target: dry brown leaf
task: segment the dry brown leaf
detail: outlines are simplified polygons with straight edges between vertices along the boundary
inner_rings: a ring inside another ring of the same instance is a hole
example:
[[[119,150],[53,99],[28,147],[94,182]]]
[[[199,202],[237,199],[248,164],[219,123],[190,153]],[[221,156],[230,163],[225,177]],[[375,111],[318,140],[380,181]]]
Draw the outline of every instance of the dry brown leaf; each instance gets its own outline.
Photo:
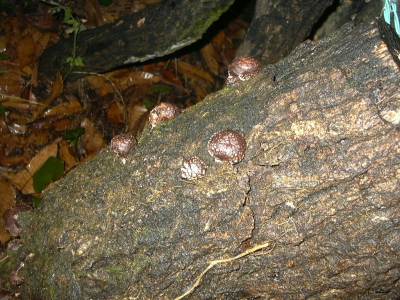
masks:
[[[195,92],[196,96],[196,102],[199,102],[205,98],[209,93],[207,89],[204,85],[205,84],[193,84],[191,85]]]
[[[0,244],[4,244],[3,245],[9,241],[11,237],[7,230],[5,228],[5,222],[3,218],[1,218],[0,221]]]
[[[160,77],[152,73],[139,70],[129,69],[122,70],[116,71],[111,73],[111,78],[117,85],[121,90],[125,90],[127,88],[134,85],[152,84],[160,82]]]
[[[102,97],[111,93],[116,93],[116,88],[120,93],[132,86],[143,85],[148,85],[160,82],[160,77],[149,72],[145,72],[137,70],[129,69],[120,70],[108,73],[105,75],[96,75],[88,76],[87,80],[91,88],[95,90],[98,95]],[[113,87],[112,82],[114,85]]]
[[[227,46],[225,45],[231,45],[231,41],[228,39],[223,31],[221,31],[212,39],[212,43],[216,50],[217,49],[221,50],[223,49]]]
[[[56,141],[51,144],[46,146],[37,153],[26,167],[29,173],[33,174],[46,162],[49,157],[56,157],[58,152],[58,145],[59,139],[56,140]]]
[[[51,144],[45,147],[31,159],[30,163],[27,165],[25,169],[15,174],[10,174],[8,177],[13,184],[24,194],[34,194],[35,192],[33,185],[33,180],[32,176],[47,160],[50,156],[56,157],[58,150],[58,141],[56,141]]]
[[[30,161],[31,156],[29,147],[26,147],[26,136],[16,136],[10,133],[9,132],[9,127],[0,134],[0,165],[4,167],[14,167],[18,165],[24,165]]]
[[[135,105],[131,105],[128,109],[128,131],[135,135],[143,130],[145,124],[147,120],[148,110],[143,104],[133,104]]]
[[[181,74],[186,76],[196,81],[200,79],[208,82],[214,85],[214,80],[212,76],[209,73],[202,69],[198,67],[192,65],[188,63],[182,61],[178,61],[177,66],[178,66],[178,70]]]
[[[107,109],[107,120],[111,123],[115,125],[119,125],[124,123],[124,110],[122,106],[119,102],[112,102]]]
[[[25,148],[29,147],[36,148],[36,149],[40,147],[37,146],[43,146],[48,144],[50,140],[50,134],[49,130],[33,130],[31,134],[26,138],[25,143],[26,143],[24,147]]]
[[[87,21],[85,25],[90,27],[92,26],[97,27],[95,26],[100,26],[104,24],[102,13],[99,3],[97,0],[87,0],[89,1],[84,1],[84,6],[85,14]]]
[[[79,126],[79,120],[77,119],[72,120],[67,118],[68,119],[64,119],[58,120],[52,124],[55,131],[65,131],[73,129]]]
[[[22,166],[26,164],[30,159],[30,155],[28,151],[24,151],[24,153],[23,154],[11,155],[6,155],[4,152],[5,149],[1,149],[4,151],[0,151],[0,165],[3,167],[8,167],[10,168],[18,166]]]
[[[219,59],[218,54],[214,48],[212,44],[208,44],[201,49],[201,54],[208,68],[212,74],[217,75],[219,74],[219,69],[220,69],[218,61]]]
[[[65,163],[65,167],[66,171],[68,171],[77,165],[79,162],[75,157],[72,151],[68,142],[63,140],[59,144],[59,151],[60,159],[62,159]]]
[[[5,177],[10,180],[11,183],[20,191],[22,191],[27,183],[28,183],[32,176],[25,168],[17,173],[10,173],[4,174]]]
[[[36,55],[36,57],[39,57],[48,46],[49,43],[51,38],[52,38],[52,34],[49,32],[36,31],[36,33],[34,36]]]
[[[20,66],[23,67],[33,63],[35,61],[36,57],[36,52],[35,43],[33,39],[32,35],[28,34],[24,36],[23,36],[21,40],[17,43],[17,60]]]
[[[90,88],[96,91],[96,94],[102,97],[109,94],[113,92],[113,88],[109,81],[105,78],[103,76],[91,75],[92,76],[88,76],[85,78],[88,83]]]
[[[64,87],[64,83],[61,74],[58,73],[55,80],[52,85],[51,94],[41,103],[45,104],[41,106],[38,106],[36,110],[35,110],[31,119],[31,121],[35,121],[38,117],[40,117],[47,107],[49,107],[52,102],[57,98],[60,96],[63,91]]]
[[[17,66],[7,65],[3,62],[2,64],[0,61],[0,67],[4,72],[0,72],[0,100],[8,95],[15,96],[19,96],[23,89],[23,82],[22,74]]]
[[[85,129],[85,133],[83,135],[80,140],[82,145],[85,150],[88,157],[89,159],[105,146],[105,142],[102,134],[96,129],[94,125],[89,119],[86,119],[82,121],[81,126]]]
[[[19,97],[7,95],[1,95],[0,93],[0,98],[2,106],[6,108],[18,110],[22,110],[27,111],[32,109],[32,107],[40,106],[41,104],[35,101],[31,101],[27,99],[24,99]]]
[[[168,69],[164,69],[166,70],[162,70],[161,73],[163,82],[167,82],[176,86],[181,86],[183,89],[183,85],[181,81],[177,76],[177,73],[172,71]]]
[[[62,103],[49,109],[44,112],[44,117],[54,117],[61,118],[69,116],[80,113],[84,110],[83,109],[79,101],[75,99],[72,99],[72,100],[65,102]]]
[[[44,101],[45,104],[50,105],[54,100],[60,96],[63,91],[64,85],[63,79],[61,74],[59,73],[58,73],[54,82],[53,83],[50,96]]]
[[[5,35],[1,35],[3,36],[0,36],[0,53],[4,53],[7,49],[7,39]]]
[[[16,200],[16,193],[14,187],[10,184],[11,183],[3,178],[0,178],[0,193],[1,197],[0,206],[0,243],[5,244],[10,238],[10,236],[8,232],[5,228],[5,224],[3,216],[7,210],[12,208],[15,206]]]

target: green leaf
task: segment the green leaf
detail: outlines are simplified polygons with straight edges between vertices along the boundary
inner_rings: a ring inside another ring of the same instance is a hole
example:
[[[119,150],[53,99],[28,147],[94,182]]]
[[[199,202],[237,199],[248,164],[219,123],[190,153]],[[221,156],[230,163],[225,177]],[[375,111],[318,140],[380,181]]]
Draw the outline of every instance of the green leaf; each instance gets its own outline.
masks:
[[[63,21],[65,24],[69,24],[70,25],[74,23],[75,22],[76,22],[74,18],[72,13],[72,9],[68,7],[64,7],[64,17]]]
[[[39,197],[37,197],[33,196],[32,199],[32,203],[34,208],[38,208],[40,206],[42,199]]]
[[[61,177],[64,173],[64,161],[61,160],[55,157],[49,157],[48,159],[42,166],[33,176],[33,185],[36,192],[42,192],[51,182],[55,181]]]
[[[98,0],[99,3],[103,6],[108,6],[112,4],[112,0]]]
[[[76,146],[80,137],[85,133],[85,129],[80,127],[78,128],[67,131],[64,135],[65,140],[69,141],[72,145]]]
[[[144,105],[146,109],[150,110],[155,106],[156,102],[156,100],[154,99],[146,99],[143,101],[143,105]]]
[[[72,67],[84,67],[85,65],[85,64],[82,57],[78,56],[79,57],[68,57],[66,60],[67,63]]]
[[[169,94],[173,92],[173,88],[169,86],[165,85],[155,85],[151,87],[151,93],[156,94],[160,94],[164,95]]]
[[[0,104],[0,116],[4,116],[6,114],[7,110],[5,107]]]
[[[10,58],[7,54],[3,53],[0,53],[0,61],[7,60],[11,59]]]

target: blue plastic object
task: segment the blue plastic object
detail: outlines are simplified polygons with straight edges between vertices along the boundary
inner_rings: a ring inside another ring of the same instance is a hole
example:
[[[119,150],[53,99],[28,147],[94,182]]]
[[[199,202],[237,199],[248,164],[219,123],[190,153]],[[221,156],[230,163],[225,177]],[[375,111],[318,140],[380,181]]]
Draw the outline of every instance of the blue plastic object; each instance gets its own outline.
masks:
[[[399,37],[400,35],[400,28],[399,13],[398,15],[399,9],[399,5],[398,0],[385,0],[384,3],[383,12],[383,16],[385,21],[388,25],[393,27],[395,32]]]

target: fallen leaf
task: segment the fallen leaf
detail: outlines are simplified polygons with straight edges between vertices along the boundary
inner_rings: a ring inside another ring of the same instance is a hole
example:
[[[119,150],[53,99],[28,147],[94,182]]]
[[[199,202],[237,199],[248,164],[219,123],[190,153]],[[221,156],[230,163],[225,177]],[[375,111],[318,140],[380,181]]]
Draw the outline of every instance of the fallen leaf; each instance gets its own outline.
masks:
[[[31,159],[30,163],[26,167],[26,168],[15,174],[7,174],[7,178],[24,194],[34,194],[35,190],[33,184],[33,180],[32,175],[46,162],[49,157],[53,157],[57,156],[59,139],[51,144],[45,147]]]
[[[58,152],[58,143],[61,139],[57,139],[56,141],[40,150],[32,159],[28,165],[26,167],[27,171],[31,174],[33,174],[41,168],[44,163],[51,157],[56,157]]]
[[[219,71],[220,67],[218,62],[219,56],[218,58],[218,54],[212,44],[208,44],[202,48],[200,52],[208,68],[212,74],[217,75],[219,74]]]
[[[55,131],[66,131],[76,127],[79,126],[79,120],[75,119],[72,120],[68,118],[64,119],[62,119],[58,120],[52,124]]]
[[[64,161],[53,156],[50,156],[46,161],[35,173],[33,176],[33,184],[35,192],[41,193],[50,183],[55,181],[59,179],[64,173]]]
[[[204,80],[212,84],[213,85],[214,84],[214,80],[212,76],[209,73],[202,69],[198,67],[192,65],[188,63],[182,61],[178,61],[177,65],[178,67],[178,71],[183,75],[185,75],[190,78],[194,80],[200,80],[198,79]]]
[[[51,94],[42,102],[40,102],[44,104],[43,105],[36,108],[31,119],[31,122],[35,121],[37,118],[41,117],[42,113],[47,109],[54,100],[60,96],[63,91],[64,87],[64,83],[62,77],[60,73],[58,73],[55,80],[52,85]]]
[[[59,144],[59,153],[60,159],[62,159],[65,163],[65,170],[68,171],[75,167],[79,162],[74,155],[72,150],[68,142],[63,140]]]
[[[196,102],[199,102],[205,98],[209,93],[209,92],[204,84],[192,84],[192,86],[195,92],[196,96]]]
[[[81,144],[83,148],[84,148],[87,155],[87,158],[90,158],[97,153],[105,146],[105,142],[103,136],[96,128],[93,123],[88,119],[86,119],[82,121],[81,126],[85,129],[85,133],[82,137],[81,140]]]
[[[23,89],[23,81],[22,74],[17,66],[6,65],[0,61],[0,99],[4,99],[9,96],[19,96]]]
[[[36,58],[35,54],[36,50],[35,44],[32,36],[28,34],[24,36],[23,36],[21,40],[17,43],[17,60],[21,68],[30,64],[34,62]]]
[[[55,117],[60,118],[74,115],[74,114],[82,113],[83,109],[80,103],[77,99],[72,99],[72,100],[65,102],[62,103],[49,109],[44,112],[44,117]]]
[[[111,123],[115,125],[119,125],[124,123],[124,109],[120,103],[114,101],[114,102],[111,103],[107,109],[107,120]]]
[[[144,104],[133,104],[135,105],[131,105],[128,109],[128,131],[132,133],[133,135],[137,136],[143,129],[147,121],[148,111]]]

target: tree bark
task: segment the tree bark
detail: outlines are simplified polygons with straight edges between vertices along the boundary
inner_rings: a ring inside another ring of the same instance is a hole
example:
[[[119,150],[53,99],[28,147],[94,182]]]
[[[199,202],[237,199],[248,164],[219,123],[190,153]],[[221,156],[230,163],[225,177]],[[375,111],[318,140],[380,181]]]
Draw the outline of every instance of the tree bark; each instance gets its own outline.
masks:
[[[24,231],[20,259],[25,259],[25,267],[20,271],[25,279],[23,296],[27,299],[171,299],[183,296],[194,299],[304,299],[338,298],[393,299],[400,297],[400,229],[399,225],[400,205],[400,139],[399,126],[400,118],[399,71],[375,27],[345,28],[320,43],[307,42],[278,64],[266,67],[259,76],[238,86],[225,88],[184,112],[175,120],[151,130],[146,129],[135,151],[123,160],[107,150],[91,161],[77,168],[46,191],[43,207],[23,217]],[[207,142],[214,133],[225,128],[239,130],[245,135],[248,146],[244,161],[234,166],[216,163],[207,152]],[[209,166],[205,177],[191,182],[180,179],[181,159],[195,155]]]
[[[309,36],[313,28],[328,7],[332,5],[333,0],[271,0],[258,0],[255,9],[255,14],[245,39],[238,50],[238,56],[248,55],[262,59],[263,62],[268,64],[275,63],[287,55],[297,46]]]
[[[213,22],[219,19],[222,13],[226,11],[234,1],[232,0],[200,1],[196,0],[168,0],[159,5],[150,7],[133,15],[126,16],[114,23],[81,32],[77,35],[76,55],[83,59],[85,66],[77,70],[81,72],[104,72],[126,64],[141,62],[170,54],[198,40]],[[72,56],[73,50],[73,36],[67,39],[62,40],[54,46],[47,49],[40,58],[39,69],[39,76],[42,80],[47,79],[53,79],[58,71],[64,75],[68,74],[67,80],[74,80],[86,75],[72,72],[67,62],[67,58]]]

